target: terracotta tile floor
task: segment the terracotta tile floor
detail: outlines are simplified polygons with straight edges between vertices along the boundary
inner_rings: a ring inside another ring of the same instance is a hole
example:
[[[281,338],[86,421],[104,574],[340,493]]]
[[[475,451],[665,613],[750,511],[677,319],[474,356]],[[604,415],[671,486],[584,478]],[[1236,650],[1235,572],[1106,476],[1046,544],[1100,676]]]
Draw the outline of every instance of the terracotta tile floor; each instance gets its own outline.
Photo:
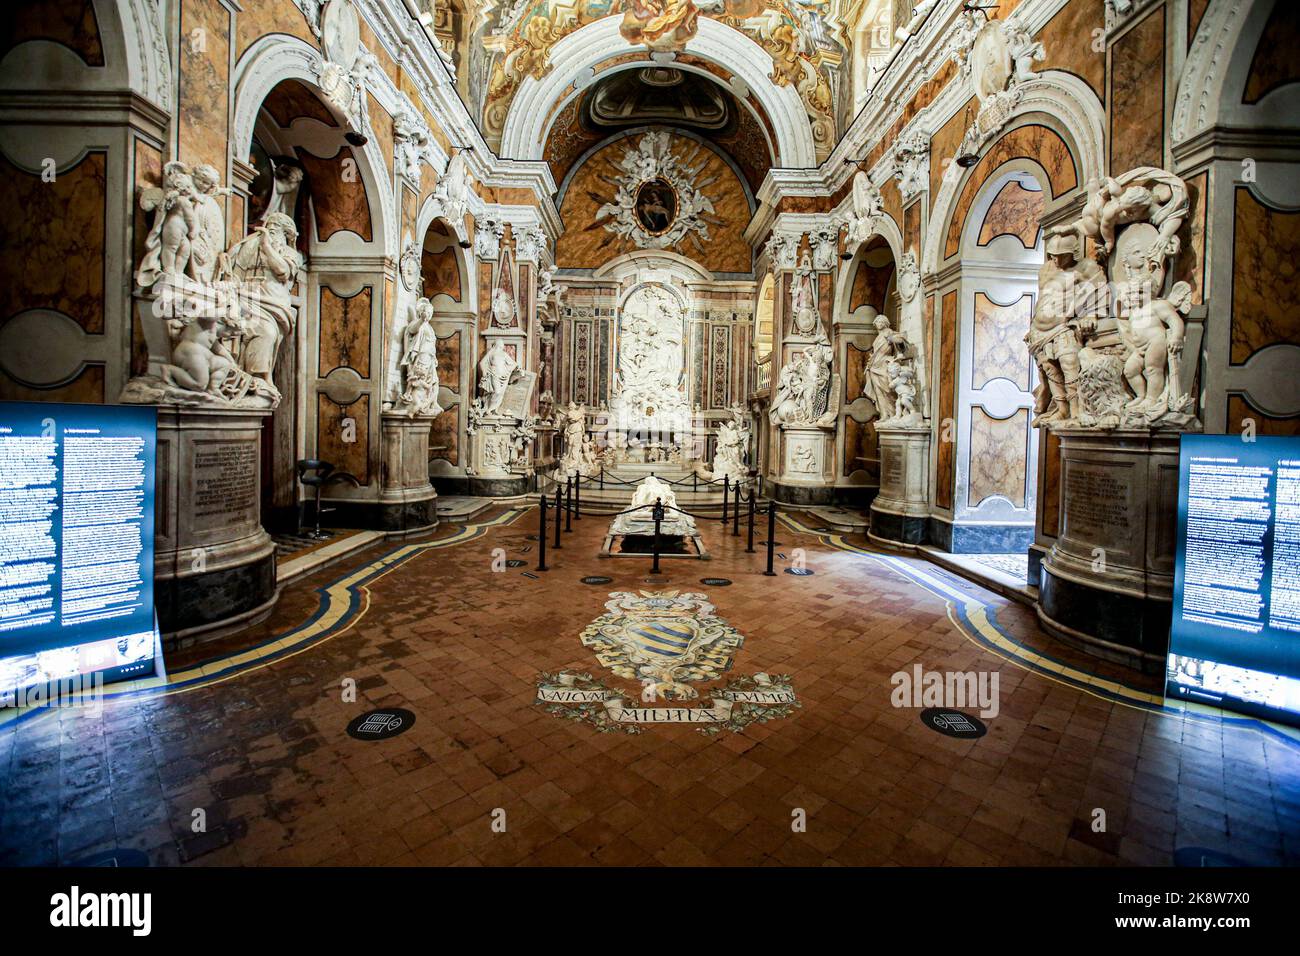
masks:
[[[1300,862],[1300,749],[1255,730],[1147,712],[1088,695],[992,655],[957,630],[942,600],[874,562],[780,527],[781,551],[803,546],[813,575],[764,577],[742,542],[704,526],[712,561],[666,560],[663,579],[647,585],[647,561],[597,558],[606,519],[585,518],[550,557],[553,569],[533,580],[535,513],[455,547],[423,552],[368,586],[369,600],[351,628],[292,657],[184,693],[111,702],[99,718],[65,710],[0,732],[0,863],[65,863],[111,847],[139,848],[157,865],[465,864],[1170,864],[1175,848],[1204,845],[1264,865]],[[538,672],[576,668],[620,685],[577,640],[580,629],[602,613],[608,592],[650,587],[706,591],[722,616],[745,635],[731,674],[789,673],[802,707],[784,718],[709,737],[688,725],[655,725],[636,735],[609,733],[546,712],[534,702]],[[928,670],[997,670],[1002,710],[978,741],[952,740],[922,726],[916,711],[891,707],[889,675],[918,663]],[[272,620],[250,636],[263,640],[299,624],[318,606],[317,588],[393,549],[384,544],[289,588]],[[414,728],[390,741],[360,743],[344,733],[350,718],[379,706],[405,706],[418,716]],[[1093,664],[1039,634],[1031,611],[979,590],[1007,631],[1070,662]],[[168,659],[171,672],[236,647],[229,641]],[[492,574],[493,547],[529,566]],[[977,587],[926,564],[931,573],[969,593]],[[342,702],[343,679],[356,680],[357,702]],[[1092,832],[1093,808],[1106,811],[1106,832]],[[796,807],[806,811],[806,833],[791,830]],[[731,578],[731,587],[703,588],[705,576]],[[578,583],[591,573],[611,576],[609,586]],[[196,809],[206,812],[206,833],[191,830]],[[506,832],[492,831],[496,809],[505,810]]]

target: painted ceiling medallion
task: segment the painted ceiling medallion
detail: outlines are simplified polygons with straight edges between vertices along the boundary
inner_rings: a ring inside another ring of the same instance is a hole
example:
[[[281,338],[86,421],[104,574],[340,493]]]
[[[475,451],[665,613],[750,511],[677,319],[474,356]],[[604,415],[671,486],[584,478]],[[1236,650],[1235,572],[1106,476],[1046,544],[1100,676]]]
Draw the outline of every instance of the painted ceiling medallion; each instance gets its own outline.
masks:
[[[668,591],[612,592],[604,613],[580,634],[582,644],[595,652],[598,661],[617,677],[641,682],[640,693],[612,687],[589,674],[572,672],[542,673],[537,682],[537,701],[553,714],[594,724],[598,730],[639,734],[641,725],[659,723],[690,723],[708,735],[727,729],[738,732],[751,723],[786,716],[799,706],[787,676],[762,673],[736,678],[711,691],[711,699],[698,706],[652,706],[658,701],[680,702],[697,700],[701,694],[690,683],[720,680],[730,667],[745,638],[717,614],[703,593]],[[628,699],[639,695],[639,704]]]
[[[709,240],[709,224],[720,225],[712,202],[702,190],[716,180],[716,174],[696,182],[705,164],[690,165],[706,148],[697,144],[692,154],[684,159],[672,152],[672,139],[666,131],[656,130],[642,135],[634,145],[627,148],[617,165],[617,175],[606,181],[617,187],[614,197],[599,208],[596,219],[606,230],[632,242],[639,249],[661,249],[679,247],[688,237],[700,253],[704,251],[703,242]]]

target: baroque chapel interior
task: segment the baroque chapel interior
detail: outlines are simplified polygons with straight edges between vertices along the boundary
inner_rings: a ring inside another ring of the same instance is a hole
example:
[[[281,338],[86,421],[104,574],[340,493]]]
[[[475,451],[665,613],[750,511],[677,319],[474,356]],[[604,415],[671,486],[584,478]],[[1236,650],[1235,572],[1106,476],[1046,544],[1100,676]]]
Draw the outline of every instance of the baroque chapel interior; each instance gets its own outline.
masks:
[[[8,0],[0,20],[0,727],[0,860],[6,867],[377,866],[393,865],[1282,867],[1300,861],[1300,16],[1282,0]]]

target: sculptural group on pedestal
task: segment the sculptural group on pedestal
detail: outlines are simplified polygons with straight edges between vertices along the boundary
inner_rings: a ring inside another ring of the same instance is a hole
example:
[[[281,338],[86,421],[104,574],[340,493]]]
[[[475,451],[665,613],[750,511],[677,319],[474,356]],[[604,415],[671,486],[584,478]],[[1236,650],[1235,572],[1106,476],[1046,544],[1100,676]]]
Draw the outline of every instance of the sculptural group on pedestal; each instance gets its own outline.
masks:
[[[600,465],[594,440],[587,434],[586,423],[587,410],[583,405],[570,401],[566,407],[558,410],[556,416],[556,430],[562,434],[562,449],[555,476],[557,481],[564,481],[571,477],[590,477],[598,472]]]
[[[270,212],[251,234],[225,250],[225,218],[217,198],[222,193],[217,172],[211,166],[171,162],[165,167],[162,187],[144,189],[139,203],[153,218],[136,276],[140,296],[146,303],[140,315],[150,347],[151,365],[148,374],[131,379],[120,398],[123,402],[227,406],[245,408],[274,408],[280,399],[272,376],[281,343],[293,330],[297,315],[290,294],[304,261],[295,247],[298,231],[292,219],[280,212]]]
[[[1086,427],[1144,427],[1186,429],[1198,427],[1188,383],[1183,371],[1184,319],[1191,303],[1191,286],[1177,281],[1166,291],[1166,277],[1181,246],[1177,234],[1188,212],[1188,194],[1181,178],[1155,167],[1140,167],[1093,185],[1079,221],[1047,231],[1046,259],[1039,276],[1039,295],[1026,341],[1039,370],[1035,425],[1064,424]],[[1087,239],[1095,243],[1094,257],[1085,255]]]
[[[401,331],[401,344],[398,372],[400,383],[399,398],[390,411],[410,416],[437,416],[443,410],[438,401],[439,380],[436,349],[437,337],[432,324],[433,306],[428,298],[420,297],[410,310],[408,321]]]
[[[879,314],[874,321],[876,333],[866,360],[863,393],[876,407],[878,415],[877,424],[920,425],[924,416],[917,409],[916,349],[902,333],[893,330],[887,317]]]
[[[770,422],[779,425],[793,425],[822,424],[822,419],[830,412],[832,348],[826,342],[816,342],[794,352],[779,372],[769,413]]]
[[[707,477],[715,481],[726,479],[735,486],[748,481],[748,472],[744,460],[749,446],[750,434],[749,416],[743,406],[735,405],[730,409],[731,421],[722,421],[717,430],[715,452]]]

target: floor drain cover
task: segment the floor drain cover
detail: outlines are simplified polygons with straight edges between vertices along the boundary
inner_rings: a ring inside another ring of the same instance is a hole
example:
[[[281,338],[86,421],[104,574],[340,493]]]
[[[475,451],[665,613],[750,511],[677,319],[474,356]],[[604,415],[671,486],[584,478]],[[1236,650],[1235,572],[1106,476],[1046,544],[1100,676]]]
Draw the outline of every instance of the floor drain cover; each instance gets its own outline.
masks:
[[[415,716],[413,712],[400,708],[386,708],[365,713],[353,719],[347,726],[347,733],[356,740],[382,740],[394,737],[404,732],[414,724]]]
[[[605,576],[586,576],[581,579],[581,583],[588,585],[603,585],[611,583],[613,579]]]
[[[785,573],[798,576],[810,576],[815,573],[813,570],[805,568],[786,568]]]
[[[940,708],[929,708],[921,711],[921,720],[931,729],[948,736],[956,738],[976,738],[984,736],[987,732],[987,727],[978,717],[958,711]]]
[[[721,587],[730,586],[733,582],[729,579],[716,577],[708,577],[700,579],[700,583],[709,586]]]
[[[517,568],[525,566],[526,562],[518,559],[508,559],[505,564],[509,568]]]

